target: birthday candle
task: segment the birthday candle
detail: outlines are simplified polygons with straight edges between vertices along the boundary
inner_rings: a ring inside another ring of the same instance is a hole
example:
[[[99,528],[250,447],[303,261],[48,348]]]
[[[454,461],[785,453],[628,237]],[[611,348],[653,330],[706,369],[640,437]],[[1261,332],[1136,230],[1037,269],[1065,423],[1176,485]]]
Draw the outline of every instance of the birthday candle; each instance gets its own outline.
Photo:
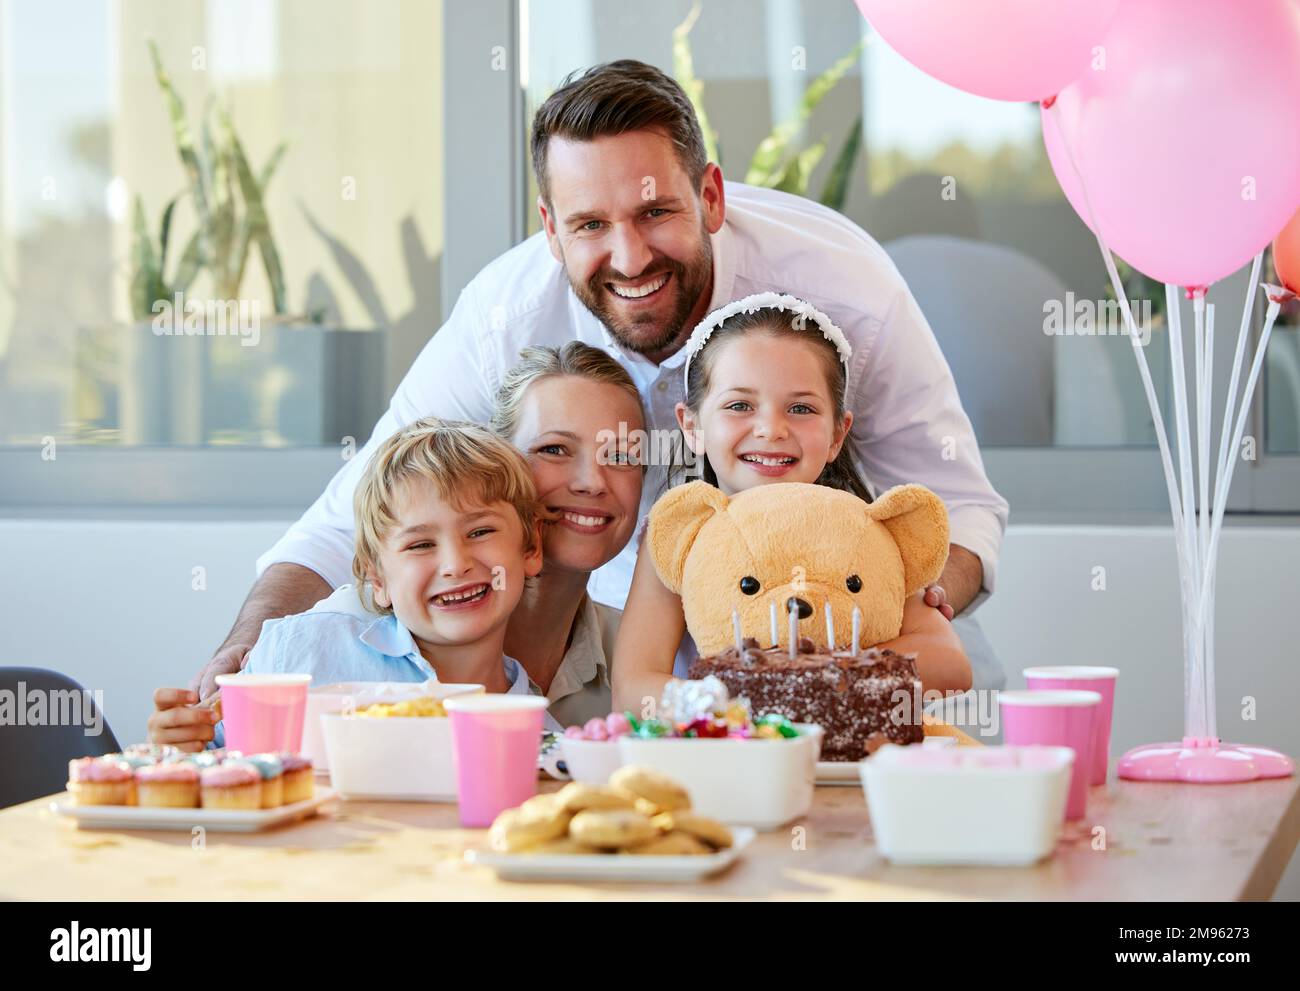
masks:
[[[835,636],[831,603],[827,602],[824,607],[825,615],[827,639],[828,651],[833,653],[835,649]]]
[[[770,603],[770,622],[771,638],[773,647],[777,646],[779,641],[778,611],[776,602]]]
[[[852,652],[855,657],[858,653],[860,633],[860,624],[861,618],[859,608],[855,606],[852,612]]]
[[[743,652],[743,640],[741,632],[741,624],[739,614],[737,610],[733,607],[732,616],[733,628],[735,643],[735,647],[738,653]]]
[[[797,656],[798,642],[798,608],[792,599],[790,604],[789,621],[789,660],[795,660]]]

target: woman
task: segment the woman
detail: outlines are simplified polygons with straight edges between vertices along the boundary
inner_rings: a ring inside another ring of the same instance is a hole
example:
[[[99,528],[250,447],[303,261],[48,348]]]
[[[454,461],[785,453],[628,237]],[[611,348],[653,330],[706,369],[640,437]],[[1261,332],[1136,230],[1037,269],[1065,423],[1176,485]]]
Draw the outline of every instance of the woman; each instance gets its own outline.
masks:
[[[615,438],[635,436],[644,429],[644,415],[638,390],[627,372],[605,352],[577,341],[558,347],[533,347],[522,350],[521,359],[506,375],[489,425],[523,452],[532,469],[540,500],[550,516],[543,529],[543,565],[541,575],[527,587],[508,625],[504,651],[521,662],[537,692],[549,697],[551,714],[563,725],[576,725],[611,711],[610,665],[620,611],[593,602],[585,592],[591,572],[614,559],[628,542],[637,523],[645,467],[633,464]]]

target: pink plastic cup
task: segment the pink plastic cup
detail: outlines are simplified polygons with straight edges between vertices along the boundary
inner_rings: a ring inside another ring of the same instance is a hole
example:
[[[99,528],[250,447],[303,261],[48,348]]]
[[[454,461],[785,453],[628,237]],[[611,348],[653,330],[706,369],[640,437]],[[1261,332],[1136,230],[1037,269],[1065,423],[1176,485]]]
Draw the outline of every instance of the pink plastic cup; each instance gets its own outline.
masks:
[[[1037,666],[1023,669],[1028,689],[1052,690],[1057,689],[1095,691],[1102,697],[1094,722],[1094,734],[1090,763],[1090,785],[1105,784],[1108,776],[1108,760],[1116,684],[1119,673],[1118,668],[1099,666]]]
[[[457,783],[460,822],[464,827],[481,828],[489,826],[501,812],[519,805],[537,792],[538,758],[544,713],[549,701],[541,696],[485,694],[447,698],[444,703],[451,725],[453,758]]]
[[[301,750],[308,686],[312,678],[311,674],[235,674],[217,676],[216,681],[221,690],[221,706],[226,748],[247,753],[278,752],[283,751],[297,753]]]
[[[1070,747],[1075,753],[1071,774],[1065,819],[1080,819],[1086,814],[1093,722],[1101,702],[1101,695],[1094,691],[1068,690],[1000,691],[999,697],[1004,743],[1017,746],[1039,744]]]

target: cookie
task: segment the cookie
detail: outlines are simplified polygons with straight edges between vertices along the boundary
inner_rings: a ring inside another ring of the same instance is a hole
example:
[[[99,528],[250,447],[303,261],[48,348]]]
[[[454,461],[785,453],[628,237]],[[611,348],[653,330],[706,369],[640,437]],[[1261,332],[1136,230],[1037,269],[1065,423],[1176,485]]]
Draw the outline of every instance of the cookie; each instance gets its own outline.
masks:
[[[577,782],[571,782],[555,794],[564,809],[570,812],[575,813],[587,810],[634,810],[634,799],[624,793],[609,787]]]
[[[634,805],[635,811],[652,818],[658,815],[665,810],[661,809],[658,805],[643,798],[636,798]]]
[[[708,855],[714,852],[713,848],[689,833],[682,831],[673,831],[657,838],[623,851],[629,855],[670,856],[685,856]]]
[[[610,778],[610,786],[652,803],[661,811],[689,810],[691,804],[689,794],[680,784],[660,772],[645,766],[630,765],[620,768]]]
[[[524,849],[519,852],[526,855],[589,855],[606,853],[607,851],[586,846],[567,836],[562,836],[556,839],[550,840]]]
[[[488,834],[489,842],[492,848],[501,852],[514,853],[563,836],[568,829],[570,816],[557,806],[548,811],[535,806],[532,813],[521,806],[501,813],[493,823]]]
[[[671,834],[677,832],[684,833],[704,842],[714,849],[724,849],[730,847],[733,841],[731,831],[722,823],[709,818],[682,811],[660,813],[652,820],[655,826],[665,833]]]
[[[608,849],[623,849],[647,842],[658,835],[658,831],[649,818],[634,811],[620,810],[607,810],[603,811],[587,810],[574,816],[569,826],[569,834],[572,839],[587,846]]]

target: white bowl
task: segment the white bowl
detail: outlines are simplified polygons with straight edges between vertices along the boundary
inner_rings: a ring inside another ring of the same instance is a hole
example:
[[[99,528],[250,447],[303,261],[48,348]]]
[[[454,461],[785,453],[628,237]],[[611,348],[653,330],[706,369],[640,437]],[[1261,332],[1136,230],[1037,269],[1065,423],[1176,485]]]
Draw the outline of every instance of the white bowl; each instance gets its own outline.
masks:
[[[617,739],[622,764],[651,766],[682,783],[690,793],[694,812],[732,824],[750,826],[760,830],[773,830],[807,813],[812,804],[817,761],[820,754],[822,728],[814,724],[795,724],[800,735],[786,739],[645,739],[629,735]]]
[[[561,736],[559,742],[567,772],[572,780],[595,784],[606,784],[610,775],[623,764],[617,740],[587,740]]]
[[[453,802],[457,800],[450,722],[446,717],[398,717],[378,718],[328,711],[319,717],[333,787],[344,799]],[[482,685],[429,684],[410,697],[430,696],[441,699],[484,692]]]
[[[921,748],[890,745],[858,765],[878,851],[892,862],[913,865],[1031,865],[1054,852],[1063,822],[1074,751],[1066,747],[1033,746]]]

